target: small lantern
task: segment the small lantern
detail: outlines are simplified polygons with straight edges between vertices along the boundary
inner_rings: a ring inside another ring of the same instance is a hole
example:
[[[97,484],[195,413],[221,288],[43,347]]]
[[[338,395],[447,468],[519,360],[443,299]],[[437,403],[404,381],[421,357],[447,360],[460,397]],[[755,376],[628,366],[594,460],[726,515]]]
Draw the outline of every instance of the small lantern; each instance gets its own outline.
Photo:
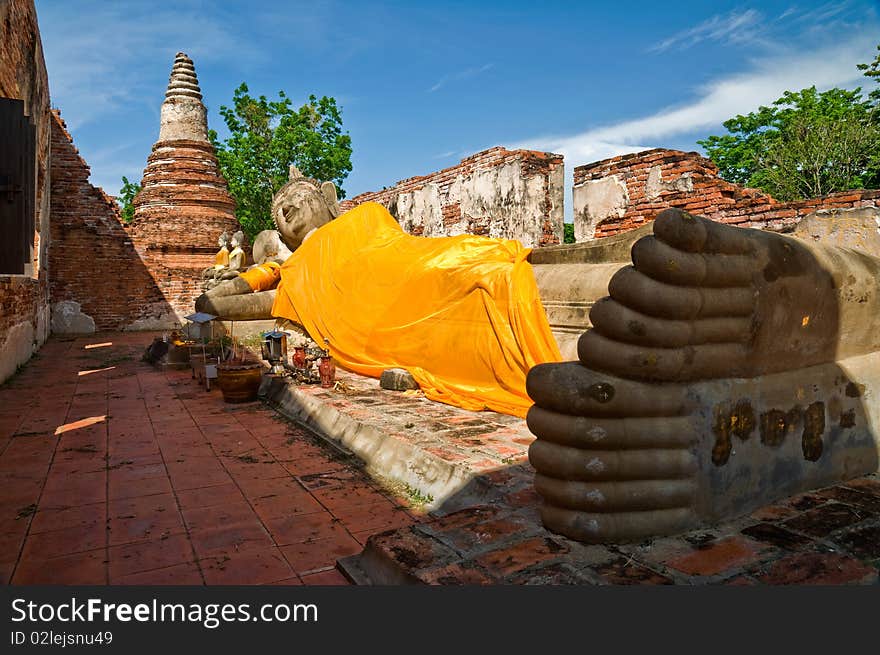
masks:
[[[263,358],[271,364],[271,374],[280,375],[285,372],[284,365],[287,360],[287,343],[288,333],[283,331],[273,330],[274,331],[264,333],[261,345],[262,354]]]

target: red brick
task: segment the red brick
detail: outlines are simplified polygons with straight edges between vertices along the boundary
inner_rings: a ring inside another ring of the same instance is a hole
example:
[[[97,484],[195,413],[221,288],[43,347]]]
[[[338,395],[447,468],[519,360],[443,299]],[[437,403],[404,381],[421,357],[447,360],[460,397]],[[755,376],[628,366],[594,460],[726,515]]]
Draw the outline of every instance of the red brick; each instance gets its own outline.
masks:
[[[707,576],[716,575],[736,567],[741,567],[756,561],[765,549],[753,541],[737,537],[730,537],[712,543],[705,547],[666,562],[666,565],[691,575]]]
[[[801,553],[777,561],[765,569],[754,574],[755,579],[760,583],[778,585],[802,584],[819,585],[868,584],[876,583],[878,575],[877,569],[850,557],[842,555],[825,553]]]

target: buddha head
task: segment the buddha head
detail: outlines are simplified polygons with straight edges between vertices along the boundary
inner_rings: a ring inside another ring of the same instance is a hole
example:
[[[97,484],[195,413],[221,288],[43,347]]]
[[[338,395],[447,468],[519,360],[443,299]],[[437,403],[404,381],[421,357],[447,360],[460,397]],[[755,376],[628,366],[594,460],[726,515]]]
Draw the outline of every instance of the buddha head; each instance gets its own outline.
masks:
[[[218,246],[221,250],[227,247],[229,237],[225,230],[218,238]]]
[[[320,183],[314,179],[303,176],[297,168],[290,166],[290,180],[274,196],[272,206],[272,217],[284,243],[291,251],[296,249],[310,233],[338,216],[340,212],[338,204],[336,188],[332,182]]]

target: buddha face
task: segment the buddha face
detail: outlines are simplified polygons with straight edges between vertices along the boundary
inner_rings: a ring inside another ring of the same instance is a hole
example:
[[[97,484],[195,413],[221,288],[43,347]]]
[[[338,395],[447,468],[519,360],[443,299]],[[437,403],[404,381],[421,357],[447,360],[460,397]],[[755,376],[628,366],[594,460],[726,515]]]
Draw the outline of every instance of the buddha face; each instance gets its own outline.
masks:
[[[305,183],[297,185],[292,185],[280,193],[273,205],[273,213],[277,228],[284,242],[291,250],[295,250],[311,232],[330,221],[334,216],[321,190],[310,184]]]

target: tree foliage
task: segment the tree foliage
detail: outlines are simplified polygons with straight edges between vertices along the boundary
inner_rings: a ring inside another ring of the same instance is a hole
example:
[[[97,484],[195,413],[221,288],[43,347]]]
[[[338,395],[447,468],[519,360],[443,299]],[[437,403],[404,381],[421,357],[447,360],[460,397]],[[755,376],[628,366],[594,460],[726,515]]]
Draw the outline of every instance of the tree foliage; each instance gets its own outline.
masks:
[[[117,201],[121,208],[121,213],[123,221],[127,223],[131,222],[134,216],[134,208],[132,203],[133,199],[142,188],[139,184],[129,181],[127,177],[123,175],[122,179],[123,185],[117,198]]]
[[[723,123],[729,133],[699,141],[726,180],[762,190],[783,201],[818,196],[854,188],[873,188],[880,185],[880,93],[877,89],[863,98],[861,88],[850,90],[835,88],[820,93],[814,86],[797,92],[788,91],[769,107],[763,106],[746,115],[738,115]],[[869,79],[880,81],[880,54],[872,63],[859,65]]]
[[[287,181],[290,165],[295,165],[304,174],[322,181],[334,181],[340,197],[346,195],[341,184],[351,170],[351,137],[342,131],[341,112],[333,98],[310,96],[307,103],[296,110],[284,92],[280,91],[278,100],[270,101],[264,96],[252,97],[246,84],[242,83],[234,92],[232,107],[221,106],[220,112],[231,136],[221,142],[213,129],[209,134],[216,151],[221,171],[229,184],[230,192],[236,202],[236,216],[250,238],[260,231],[273,228],[270,211],[273,194]]]

